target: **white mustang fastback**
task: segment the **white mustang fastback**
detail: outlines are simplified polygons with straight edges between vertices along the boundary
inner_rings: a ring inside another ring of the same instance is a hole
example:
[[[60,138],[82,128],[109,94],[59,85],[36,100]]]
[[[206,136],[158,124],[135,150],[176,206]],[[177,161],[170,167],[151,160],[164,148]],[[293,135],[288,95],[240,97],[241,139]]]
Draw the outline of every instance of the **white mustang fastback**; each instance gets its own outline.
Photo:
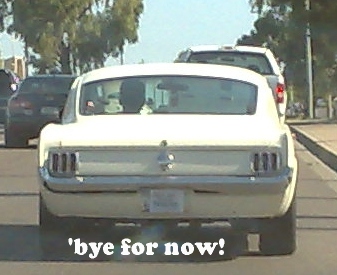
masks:
[[[81,76],[74,82],[62,114],[62,124],[49,124],[42,130],[39,141],[40,217],[40,229],[46,231],[57,227],[62,230],[62,221],[81,219],[104,219],[116,222],[147,222],[153,220],[199,223],[213,221],[228,221],[234,229],[244,229],[251,232],[257,230],[260,235],[260,251],[266,255],[292,254],[296,248],[296,216],[295,199],[298,169],[293,140],[289,127],[280,121],[273,93],[264,77],[252,71],[236,67],[200,64],[141,64],[108,67],[92,71]]]

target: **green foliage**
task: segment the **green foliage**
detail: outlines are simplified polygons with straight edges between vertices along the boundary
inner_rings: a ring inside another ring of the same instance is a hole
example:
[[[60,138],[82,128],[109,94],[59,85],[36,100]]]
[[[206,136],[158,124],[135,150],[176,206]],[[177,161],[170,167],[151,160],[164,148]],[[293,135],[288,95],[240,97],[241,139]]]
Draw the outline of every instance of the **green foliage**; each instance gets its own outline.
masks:
[[[121,59],[123,56],[125,43],[130,43],[132,44],[138,42],[138,36],[137,29],[139,28],[140,18],[144,8],[142,0],[131,0],[127,1],[121,0],[114,0],[112,7],[108,10],[106,15],[108,19],[107,21],[108,23],[105,30],[105,36],[109,37],[108,42],[109,47],[108,51],[112,54],[117,50],[121,55]],[[123,59],[121,61],[123,64]]]
[[[12,4],[14,1],[15,0],[0,0],[0,32],[2,32],[5,30],[6,26],[5,22],[7,17],[8,17],[12,14],[11,10]]]
[[[139,25],[139,19],[143,9],[142,0],[133,0],[129,1],[119,0],[110,1],[106,0],[15,0],[0,0],[0,12],[2,8],[2,3],[9,2],[14,2],[13,7],[13,24],[9,26],[7,30],[21,35],[31,49],[40,56],[40,61],[34,63],[40,67],[40,72],[45,72],[46,69],[54,67],[56,64],[61,63],[63,72],[70,74],[74,66],[79,68],[82,71],[103,66],[104,62],[108,56],[122,54],[126,43],[135,43],[139,40],[137,32]],[[64,38],[66,33],[67,39]]]
[[[337,22],[337,2],[328,0],[311,0],[310,12],[306,10],[306,0],[250,0],[252,11],[258,13],[259,16],[254,25],[255,29],[248,35],[243,36],[237,41],[240,44],[266,45],[274,51],[276,55],[286,63],[286,76],[288,85],[294,88],[295,92],[295,98],[307,99],[306,51],[306,43],[305,39],[307,23],[310,22],[313,55],[314,90],[316,96],[324,96],[329,93],[337,93],[337,92],[331,88],[337,85],[336,57],[337,51],[337,44],[335,43],[337,36],[335,29]]]

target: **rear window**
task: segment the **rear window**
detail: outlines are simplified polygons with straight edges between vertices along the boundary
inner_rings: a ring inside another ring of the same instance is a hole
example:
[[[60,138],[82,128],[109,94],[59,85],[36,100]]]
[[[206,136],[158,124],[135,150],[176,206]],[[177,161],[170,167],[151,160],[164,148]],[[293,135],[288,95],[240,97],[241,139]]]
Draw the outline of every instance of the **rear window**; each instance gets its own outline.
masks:
[[[152,114],[211,114],[234,115],[250,115],[255,113],[257,101],[257,87],[253,84],[231,79],[189,76],[149,76],[147,77],[132,77],[128,78],[103,80],[85,84],[81,89],[80,106],[80,113],[84,115],[113,115],[127,113]]]
[[[58,93],[62,94],[66,94],[70,91],[71,85],[75,78],[65,77],[66,78],[56,77],[52,77],[50,78],[26,78],[22,83],[19,90],[20,93],[39,93],[58,94]]]
[[[213,52],[198,52],[192,53],[187,62],[190,63],[203,63],[210,64],[227,65],[245,68],[255,71],[263,75],[270,75],[274,73],[270,64],[267,58],[264,54],[245,52],[215,51]]]

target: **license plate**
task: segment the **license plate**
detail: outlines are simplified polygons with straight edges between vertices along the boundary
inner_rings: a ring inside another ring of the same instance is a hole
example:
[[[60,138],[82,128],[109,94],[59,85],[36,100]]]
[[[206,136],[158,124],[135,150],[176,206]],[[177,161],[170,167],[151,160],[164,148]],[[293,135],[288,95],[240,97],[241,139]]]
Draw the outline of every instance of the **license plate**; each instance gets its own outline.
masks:
[[[41,114],[46,115],[58,115],[59,113],[59,109],[56,107],[42,107],[41,110]]]
[[[152,213],[181,213],[184,211],[185,197],[185,192],[182,190],[163,189],[159,189],[157,190],[150,190],[149,197],[149,212]]]

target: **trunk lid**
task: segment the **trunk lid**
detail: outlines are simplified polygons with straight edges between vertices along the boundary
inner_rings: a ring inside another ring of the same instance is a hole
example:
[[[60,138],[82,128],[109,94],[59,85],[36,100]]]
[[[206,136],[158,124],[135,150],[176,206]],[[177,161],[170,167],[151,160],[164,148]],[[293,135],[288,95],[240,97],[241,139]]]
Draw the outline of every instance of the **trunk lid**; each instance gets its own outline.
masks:
[[[67,138],[62,140],[62,147],[78,152],[79,164],[79,175],[105,176],[110,175],[131,175],[136,176],[151,175],[251,175],[251,157],[253,152],[269,149],[277,150],[280,145],[280,130],[267,118],[264,125],[258,124],[254,117],[234,116],[229,117],[207,116],[179,116],[165,115],[161,116],[123,115],[112,117],[102,117],[102,119],[90,119],[84,123],[80,123],[74,127],[68,124]]]

